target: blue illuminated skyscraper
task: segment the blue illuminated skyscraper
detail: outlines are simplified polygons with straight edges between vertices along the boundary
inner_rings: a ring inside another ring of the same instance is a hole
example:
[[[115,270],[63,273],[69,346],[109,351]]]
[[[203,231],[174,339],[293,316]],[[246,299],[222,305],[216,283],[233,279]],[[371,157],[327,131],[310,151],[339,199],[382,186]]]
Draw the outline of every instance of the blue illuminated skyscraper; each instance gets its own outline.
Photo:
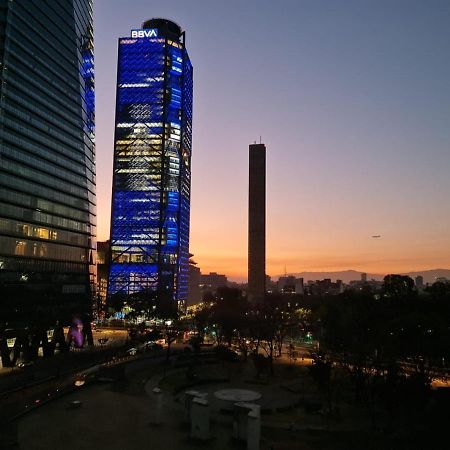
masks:
[[[164,19],[151,19],[144,23],[142,29],[131,31],[131,36],[119,39],[116,105],[116,117],[111,229],[111,259],[108,289],[109,296],[119,293],[131,294],[143,291],[163,293],[181,307],[187,300],[189,260],[189,235],[193,78],[193,70],[185,46],[185,34],[177,24]]]

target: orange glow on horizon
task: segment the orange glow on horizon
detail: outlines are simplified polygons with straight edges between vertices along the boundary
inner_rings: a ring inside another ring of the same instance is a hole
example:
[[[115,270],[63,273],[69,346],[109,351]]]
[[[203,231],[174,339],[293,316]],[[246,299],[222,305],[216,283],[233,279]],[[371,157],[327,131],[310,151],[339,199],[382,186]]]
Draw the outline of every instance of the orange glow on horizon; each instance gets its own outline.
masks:
[[[277,254],[268,239],[266,270],[268,275],[275,279],[279,276],[284,274],[285,268],[288,274],[303,272],[333,272],[349,270],[362,271],[373,274],[402,273],[450,267],[450,258],[445,246],[439,251],[427,247],[426,243],[412,245],[407,239],[403,244],[401,253],[399,250],[401,242],[392,245],[393,238],[375,242],[365,237],[363,246],[359,247],[354,236],[349,236],[345,243],[328,242],[329,248],[324,250],[326,243],[320,241],[320,237],[316,237],[317,241],[314,246],[312,238],[307,243],[297,242],[294,249],[281,251]],[[226,275],[231,281],[246,282],[247,278],[247,242],[245,238],[238,240],[231,229],[228,238],[218,243],[214,236],[205,236],[205,229],[201,234],[193,229],[191,236],[191,251],[202,273],[215,272]],[[99,230],[99,241],[108,239],[109,230],[105,227]],[[300,244],[304,244],[303,250]],[[280,238],[276,239],[280,243]],[[367,251],[363,251],[365,246]]]
[[[177,17],[188,36],[187,45],[194,68],[194,95],[191,194],[190,249],[203,274],[212,271],[224,274],[233,280],[245,280],[247,276],[248,145],[262,137],[266,149],[266,272],[273,277],[287,272],[356,270],[376,274],[450,268],[450,217],[448,168],[450,164],[447,90],[448,78],[448,7],[444,4],[431,8],[424,3],[410,8],[390,8],[388,17],[384,6],[347,8],[340,14],[318,2],[293,2],[290,8],[281,8],[274,2],[266,8],[242,7],[242,2],[216,2],[215,8],[193,8],[189,2],[178,2]],[[148,3],[141,0],[128,7],[124,1],[95,1],[96,139],[98,234],[100,240],[109,238],[117,57],[117,37],[129,35],[129,30],[148,14]],[[273,23],[283,23],[287,33],[270,33],[270,45],[261,45],[261,37]],[[226,39],[213,39],[223,27],[223,16],[231,12],[242,19],[230,22]],[[163,14],[170,9],[170,1],[155,7]],[[377,29],[379,33],[367,33],[367,29]]]

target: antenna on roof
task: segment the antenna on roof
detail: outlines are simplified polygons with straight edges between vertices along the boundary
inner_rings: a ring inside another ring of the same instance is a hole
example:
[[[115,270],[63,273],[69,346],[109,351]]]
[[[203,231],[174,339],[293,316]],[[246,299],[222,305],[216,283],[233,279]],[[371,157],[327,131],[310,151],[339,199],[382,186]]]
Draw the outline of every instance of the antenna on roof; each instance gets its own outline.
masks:
[[[260,135],[260,145],[262,142],[262,137]]]

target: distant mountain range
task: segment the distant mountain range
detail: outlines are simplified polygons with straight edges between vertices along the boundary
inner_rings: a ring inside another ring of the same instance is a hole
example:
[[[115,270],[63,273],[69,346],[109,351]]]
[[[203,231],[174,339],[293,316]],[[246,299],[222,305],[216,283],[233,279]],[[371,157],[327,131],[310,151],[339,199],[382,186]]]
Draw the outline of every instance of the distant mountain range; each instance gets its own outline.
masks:
[[[363,272],[352,270],[345,270],[347,271],[325,272],[311,272],[291,273],[287,274],[299,278],[303,278],[306,283],[309,280],[320,280],[328,278],[334,281],[338,279],[342,280],[344,283],[348,283],[353,280],[360,280]],[[432,283],[439,277],[444,277],[450,280],[450,269],[433,269],[431,270],[427,270],[404,273],[400,274],[409,276],[414,279],[415,277],[419,275],[423,276],[424,282]],[[367,273],[367,280],[372,280],[382,281],[386,274],[379,274]],[[272,279],[277,280],[280,276],[276,276]]]

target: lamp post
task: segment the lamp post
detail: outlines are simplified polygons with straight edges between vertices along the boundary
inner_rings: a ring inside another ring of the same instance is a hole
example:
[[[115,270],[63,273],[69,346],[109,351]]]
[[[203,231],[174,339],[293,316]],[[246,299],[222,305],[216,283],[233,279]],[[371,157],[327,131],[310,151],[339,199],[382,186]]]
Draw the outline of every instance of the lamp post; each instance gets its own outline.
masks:
[[[171,329],[173,322],[173,321],[169,319],[164,322],[165,326],[165,336],[167,347],[166,358],[164,366],[164,372],[163,376],[165,377],[166,376],[166,372],[167,366],[169,363],[170,353],[170,349],[172,341],[172,337],[173,330]]]

